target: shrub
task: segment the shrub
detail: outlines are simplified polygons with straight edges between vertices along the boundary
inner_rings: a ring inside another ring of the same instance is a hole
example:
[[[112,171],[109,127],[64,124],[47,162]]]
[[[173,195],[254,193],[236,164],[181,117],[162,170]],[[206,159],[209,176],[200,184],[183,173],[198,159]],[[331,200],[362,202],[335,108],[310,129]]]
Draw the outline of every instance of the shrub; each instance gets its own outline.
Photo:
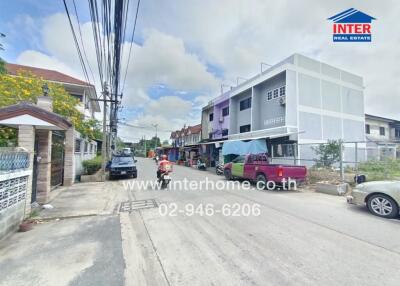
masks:
[[[97,172],[102,166],[102,157],[100,156],[95,157],[95,158],[83,161],[82,164],[86,175],[91,175]]]

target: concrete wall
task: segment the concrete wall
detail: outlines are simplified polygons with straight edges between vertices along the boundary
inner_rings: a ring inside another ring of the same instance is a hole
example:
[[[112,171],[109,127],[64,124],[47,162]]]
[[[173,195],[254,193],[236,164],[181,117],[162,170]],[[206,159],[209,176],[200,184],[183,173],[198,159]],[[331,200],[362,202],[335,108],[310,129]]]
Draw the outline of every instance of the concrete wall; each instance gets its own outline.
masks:
[[[6,174],[0,174],[0,240],[9,233],[15,231],[24,218],[25,211],[28,215],[31,209],[26,210],[27,193],[32,189],[29,187],[30,179],[32,172],[31,170],[19,170]]]
[[[209,139],[209,133],[213,132],[212,131],[212,122],[209,121],[209,114],[212,113],[213,113],[213,105],[210,105],[210,104],[202,110],[202,119],[201,123],[202,125],[202,129],[201,136],[202,140]]]
[[[213,139],[223,138],[222,137],[222,130],[227,129],[229,129],[229,125],[230,117],[229,115],[225,116],[222,115],[222,110],[227,107],[229,107],[229,98],[228,96],[225,100],[214,105],[213,114],[214,112],[213,131],[212,129],[213,135]]]
[[[273,98],[269,100],[267,96],[268,92],[272,92],[272,96],[275,89],[278,89],[279,93],[279,88],[286,85],[286,81],[285,72],[283,72],[253,87],[253,99],[252,130],[259,130],[282,126],[286,125],[285,124],[285,111],[286,105],[280,104],[280,97],[278,92],[278,98]]]
[[[252,89],[249,89],[233,97],[231,97],[230,102],[230,122],[229,126],[230,126],[229,134],[234,134],[239,133],[240,129],[240,126],[251,124],[251,109],[253,108],[249,108],[245,110],[240,111],[240,101],[241,101],[247,98],[252,97]]]
[[[96,141],[89,141],[82,139],[79,133],[75,131],[74,136],[75,140],[74,148],[74,177],[78,176],[83,174],[83,169],[82,162],[93,158],[97,155],[96,153],[97,149],[97,147],[95,151],[93,148],[94,145],[98,146],[97,145]],[[85,142],[93,145],[91,147],[86,153],[85,150]],[[76,143],[77,145],[77,140],[79,141],[80,147],[80,151],[78,152],[77,146],[75,146]]]

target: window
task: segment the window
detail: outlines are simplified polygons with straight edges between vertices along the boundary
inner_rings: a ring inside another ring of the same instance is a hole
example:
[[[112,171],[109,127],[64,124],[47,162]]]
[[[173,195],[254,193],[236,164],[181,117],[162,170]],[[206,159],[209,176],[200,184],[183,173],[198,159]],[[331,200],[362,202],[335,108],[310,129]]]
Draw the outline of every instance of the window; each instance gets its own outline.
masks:
[[[81,140],[79,139],[75,139],[75,153],[80,153],[81,151]]]
[[[209,115],[209,121],[212,122],[213,120],[213,115],[215,114],[211,113]]]
[[[365,127],[366,134],[370,134],[370,125],[368,124],[366,124]]]
[[[396,138],[400,138],[400,128],[396,128],[395,131],[395,136]]]
[[[209,139],[213,139],[212,138],[213,133],[209,133]]]
[[[283,87],[280,87],[279,91],[279,95],[281,96],[285,96],[285,86],[281,86]]]
[[[279,94],[279,90],[277,89],[276,88],[273,92],[273,98],[278,98]]]
[[[75,98],[79,100],[81,103],[83,100],[83,95],[77,94],[75,94],[71,93],[70,95]]]
[[[222,116],[224,117],[229,115],[229,107],[226,107],[222,109]]]
[[[240,102],[240,111],[250,108],[251,108],[251,97],[248,98],[241,101]]]
[[[272,148],[273,152],[272,153],[274,158],[279,157],[294,157],[296,153],[296,149],[294,144],[276,144],[278,145],[273,145]]]
[[[241,155],[239,155],[239,156],[235,158],[232,162],[235,163],[244,163],[245,160],[245,156]]]
[[[247,125],[240,126],[240,133],[242,133],[249,132],[251,128],[251,125],[249,124]]]
[[[88,142],[84,142],[84,147],[85,145],[84,150],[85,151],[83,152],[88,153],[88,150],[89,146]]]
[[[228,136],[228,129],[223,129],[222,132],[222,136]]]
[[[132,157],[130,156],[118,157],[116,156],[112,158],[112,163],[123,164],[133,164],[134,162]]]
[[[379,132],[381,136],[385,136],[385,127],[379,127]]]
[[[267,100],[271,100],[272,98],[272,91],[268,91],[267,94]]]

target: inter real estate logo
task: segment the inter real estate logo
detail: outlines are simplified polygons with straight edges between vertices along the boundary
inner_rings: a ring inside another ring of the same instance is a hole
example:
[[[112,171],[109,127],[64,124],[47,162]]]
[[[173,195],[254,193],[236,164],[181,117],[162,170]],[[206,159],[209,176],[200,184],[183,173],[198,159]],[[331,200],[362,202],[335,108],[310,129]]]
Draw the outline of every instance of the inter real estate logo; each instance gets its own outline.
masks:
[[[372,20],[376,20],[375,18],[353,8],[351,8],[333,16],[327,19],[333,21],[333,42],[371,42],[372,37],[371,32],[371,24]]]

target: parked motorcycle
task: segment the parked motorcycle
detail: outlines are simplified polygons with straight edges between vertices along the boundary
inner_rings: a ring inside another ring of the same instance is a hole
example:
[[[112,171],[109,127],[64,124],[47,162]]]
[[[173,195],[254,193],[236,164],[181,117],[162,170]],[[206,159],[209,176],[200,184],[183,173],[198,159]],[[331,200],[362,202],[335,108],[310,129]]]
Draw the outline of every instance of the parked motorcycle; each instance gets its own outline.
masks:
[[[163,189],[167,188],[171,180],[171,175],[170,177],[169,172],[163,172],[162,174],[161,172],[159,179],[158,178],[158,182],[160,185],[161,189]]]
[[[206,169],[206,165],[203,161],[202,163],[201,160],[198,160],[197,163],[197,169],[199,170],[203,170],[204,172],[207,168]]]
[[[219,175],[223,175],[224,173],[224,165],[222,164],[218,164],[216,167],[216,174]]]

